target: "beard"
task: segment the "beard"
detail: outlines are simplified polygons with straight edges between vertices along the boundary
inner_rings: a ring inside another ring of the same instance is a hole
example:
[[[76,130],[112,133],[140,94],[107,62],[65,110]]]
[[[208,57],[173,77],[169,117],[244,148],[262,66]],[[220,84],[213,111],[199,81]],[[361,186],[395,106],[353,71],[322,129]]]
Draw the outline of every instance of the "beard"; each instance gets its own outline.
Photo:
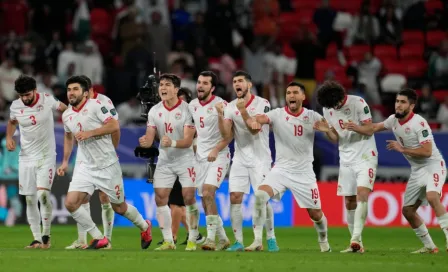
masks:
[[[33,105],[32,104],[35,99],[35,95],[33,95],[33,97],[29,99],[24,100],[23,98],[22,100],[23,104],[27,106]]]
[[[241,93],[241,96],[239,96],[238,92],[237,94],[237,98],[244,98],[247,94],[249,90],[247,87],[244,91],[244,88]]]
[[[403,111],[403,113],[400,113],[396,112],[395,115],[396,118],[401,119],[405,117],[409,112],[409,108],[408,110]]]
[[[79,97],[74,98],[76,99],[69,99],[69,104],[74,107],[76,107],[80,104],[83,99],[83,96],[79,96]]]
[[[200,101],[204,101],[205,100],[210,96],[211,90],[209,90],[207,91],[202,89],[200,90],[204,92],[200,94],[198,92],[198,98]]]

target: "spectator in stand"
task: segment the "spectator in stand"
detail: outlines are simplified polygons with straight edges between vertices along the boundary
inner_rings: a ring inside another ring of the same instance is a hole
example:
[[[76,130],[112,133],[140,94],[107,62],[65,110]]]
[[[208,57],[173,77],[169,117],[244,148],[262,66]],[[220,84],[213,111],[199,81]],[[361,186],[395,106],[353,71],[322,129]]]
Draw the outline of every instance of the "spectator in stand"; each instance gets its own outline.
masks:
[[[32,43],[29,41],[25,41],[22,45],[22,47],[18,57],[19,61],[19,63],[18,67],[21,68],[25,65],[27,64],[32,65],[35,63],[36,57],[36,50]]]
[[[66,71],[63,73],[58,75],[58,84],[65,85],[66,82],[69,77],[76,75],[76,63],[72,62],[67,66],[67,67]]]
[[[191,16],[185,9],[185,0],[181,0],[177,9],[174,10],[171,15],[171,19],[173,27],[172,29],[173,31],[173,39],[174,41],[181,40],[185,42],[187,41],[189,33],[189,29],[191,21]]]
[[[54,33],[53,31],[52,39],[50,43],[46,48],[44,53],[46,58],[50,60],[51,64],[53,70],[56,70],[58,56],[64,48],[60,39],[60,33],[56,31]]]
[[[441,43],[438,52],[433,53],[429,60],[429,68],[428,74],[430,79],[433,83],[433,88],[443,88],[448,87],[448,77],[447,79],[448,73],[448,39],[444,39]]]
[[[180,40],[179,40],[175,42],[175,47],[173,51],[168,54],[167,61],[168,66],[172,66],[173,63],[178,60],[183,60],[186,64],[188,66],[194,66],[194,59],[192,54],[187,51],[186,50],[184,41]]]
[[[17,78],[21,75],[22,71],[15,67],[15,60],[9,56],[2,64],[0,67],[0,85],[1,95],[7,103],[10,103],[17,98],[17,94],[15,90],[14,83]]]
[[[276,37],[278,30],[279,32],[278,25],[280,10],[278,0],[254,0],[252,5],[253,5],[252,13],[253,17],[254,25],[253,31],[255,36],[261,36],[270,38],[271,37]]]
[[[369,1],[364,1],[361,6],[360,13],[354,17],[353,23],[347,35],[345,43],[347,46],[351,46],[353,44],[374,44],[378,39],[380,35],[380,29],[378,19],[371,13],[369,5]]]
[[[128,11],[126,16],[122,18],[119,22],[117,42],[117,52],[120,52],[121,56],[124,60],[129,50],[134,47],[138,40],[141,39],[145,40],[147,31],[147,27],[146,26],[141,19],[137,7],[132,6],[128,8]]]
[[[401,23],[399,17],[397,17],[394,6],[390,5],[385,8],[386,9],[384,14],[380,16],[380,21],[379,19],[380,24],[381,36],[381,42],[388,44],[395,45],[399,45],[401,42],[401,36],[402,30]]]
[[[374,56],[373,56],[371,52],[366,52],[364,56],[364,60],[357,64],[358,73],[358,77],[359,83],[366,84],[366,100],[368,104],[374,105],[378,105],[382,102],[378,86],[378,77],[380,74],[382,67],[380,60]]]
[[[84,55],[83,53],[80,63],[80,73],[90,78],[93,84],[94,85],[98,84],[102,84],[103,76],[103,62],[101,54],[98,51],[96,44],[92,41],[88,39],[85,43]]]
[[[10,57],[17,61],[18,57],[21,47],[21,43],[19,39],[14,31],[10,31],[7,39],[3,47],[3,51],[2,53],[3,57]]]
[[[438,104],[436,98],[432,95],[431,88],[429,84],[425,84],[422,88],[422,94],[419,98],[416,105],[415,112],[419,114],[423,117],[428,120],[431,120],[436,118],[438,108]]]
[[[194,77],[194,69],[191,67],[188,66],[183,69],[185,71],[184,72],[181,78],[181,86],[190,90],[195,90],[196,88],[196,81]],[[193,99],[197,97],[197,92],[192,92],[191,94],[191,98]]]
[[[65,47],[63,51],[58,55],[57,68],[57,73],[58,77],[63,76],[66,72],[70,63],[74,63],[75,65],[76,70],[76,74],[80,74],[81,55],[74,51],[74,46],[72,42],[69,41],[65,43]]]
[[[198,12],[195,16],[195,20],[194,21],[191,25],[189,31],[189,37],[186,42],[187,42],[187,47],[190,52],[193,52],[195,48],[199,47],[201,48],[205,48],[208,46],[208,42],[209,36],[207,32],[207,28],[204,23],[205,21],[204,15],[202,12]]]
[[[25,1],[11,0],[5,0],[0,3],[0,9],[2,14],[0,24],[1,33],[5,34],[12,31],[21,37],[25,35],[28,30],[28,23],[29,10],[28,6]]]
[[[160,12],[154,11],[151,15],[152,20],[152,24],[149,26],[148,30],[149,44],[149,48],[152,52],[156,52],[156,56],[157,66],[160,70],[160,71],[164,72],[168,71],[167,57],[172,46],[171,36],[170,29],[167,25],[161,23],[162,17]]]
[[[218,0],[218,3],[214,7],[210,7],[207,11],[206,18],[206,26],[208,27],[207,31],[219,46],[222,53],[226,54],[235,55],[235,50],[232,41],[232,31],[236,28],[235,21],[236,23],[236,18],[233,7],[229,0]]]
[[[441,130],[446,131],[448,131],[448,95],[446,96],[445,97],[444,102],[441,104],[438,110],[436,119],[441,125]]]

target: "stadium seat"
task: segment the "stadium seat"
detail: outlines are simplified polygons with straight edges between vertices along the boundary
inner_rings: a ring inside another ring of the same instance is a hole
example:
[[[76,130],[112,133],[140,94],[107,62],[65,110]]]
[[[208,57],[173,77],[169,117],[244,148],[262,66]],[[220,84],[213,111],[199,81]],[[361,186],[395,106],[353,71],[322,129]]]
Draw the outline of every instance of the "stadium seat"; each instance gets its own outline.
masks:
[[[434,48],[439,46],[442,40],[446,38],[447,36],[446,32],[439,30],[433,30],[435,31],[431,31],[427,32],[426,37],[426,42],[427,46],[432,47]]]
[[[319,7],[320,6],[320,2],[319,1],[311,0],[293,0],[291,4],[292,8],[296,10],[305,9],[315,9]]]
[[[370,52],[371,50],[370,46],[368,45],[354,45],[348,48],[348,55],[351,61],[359,61],[363,59],[366,52]]]
[[[282,51],[283,55],[285,55],[285,56],[290,58],[294,58],[296,57],[296,53],[295,52],[291,47],[289,43],[285,42],[284,44],[283,42]]]
[[[405,74],[407,77],[414,78],[420,78],[424,77],[427,72],[427,64],[425,61],[421,60],[403,60],[402,62],[405,68]]]
[[[336,58],[337,56],[337,47],[336,43],[332,43],[328,45],[326,52],[326,57],[329,58]]]
[[[433,122],[429,121],[428,123],[429,127],[433,130],[439,130],[441,128],[441,124],[437,122]]]
[[[397,49],[395,46],[389,45],[378,45],[374,47],[373,53],[377,58],[381,60],[386,59],[398,59],[397,56]]]
[[[402,34],[402,40],[405,45],[412,44],[424,44],[425,38],[424,33],[421,31],[414,31],[410,30],[412,31],[404,31]]]
[[[441,0],[429,0],[424,3],[425,7],[425,10],[427,15],[431,15],[437,12],[438,11],[442,11],[443,9],[443,4]]]
[[[297,12],[299,12],[296,16],[299,18],[299,22],[304,23],[309,25],[313,24],[313,18],[315,10],[313,9],[302,9]]]
[[[438,102],[439,103],[443,103],[445,99],[446,96],[448,96],[448,90],[435,90],[434,92],[433,90],[433,95],[436,99]]]
[[[403,63],[397,60],[392,60],[386,59],[381,63],[383,64],[383,68],[386,74],[398,74],[405,75],[406,73],[406,68]]]
[[[405,60],[421,60],[423,59],[424,49],[424,45],[422,44],[404,44],[404,45],[400,47],[399,51],[400,59]]]
[[[325,73],[330,70],[334,72],[336,77],[340,76],[344,74],[345,74],[345,67],[341,66],[337,61],[333,60],[316,60],[315,65],[315,75],[316,81],[320,82],[324,80],[325,76]]]

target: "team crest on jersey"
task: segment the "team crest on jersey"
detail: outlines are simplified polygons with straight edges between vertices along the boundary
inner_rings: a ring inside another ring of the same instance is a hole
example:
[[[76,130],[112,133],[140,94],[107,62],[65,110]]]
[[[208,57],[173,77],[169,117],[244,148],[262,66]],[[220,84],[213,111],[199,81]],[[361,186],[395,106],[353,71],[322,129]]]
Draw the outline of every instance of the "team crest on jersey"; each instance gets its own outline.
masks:
[[[409,127],[406,127],[405,130],[405,134],[410,134],[411,131]]]
[[[344,110],[345,115],[350,115],[351,114],[351,110],[348,108]]]
[[[45,108],[41,105],[40,105],[37,107],[37,111],[41,111]]]
[[[428,130],[423,130],[422,133],[423,138],[424,137],[428,137],[429,133]]]
[[[212,114],[213,112],[213,108],[211,107],[207,109],[207,113],[209,114]]]
[[[249,113],[252,114],[256,113],[255,112],[255,107],[254,109],[253,107],[249,109]]]
[[[84,110],[83,108],[82,115],[85,116],[88,114],[88,110],[86,107]]]
[[[310,122],[309,117],[308,116],[304,116],[303,119],[304,123],[309,124]]]
[[[178,111],[175,115],[175,119],[178,120],[180,120],[182,118],[182,114],[179,112]]]

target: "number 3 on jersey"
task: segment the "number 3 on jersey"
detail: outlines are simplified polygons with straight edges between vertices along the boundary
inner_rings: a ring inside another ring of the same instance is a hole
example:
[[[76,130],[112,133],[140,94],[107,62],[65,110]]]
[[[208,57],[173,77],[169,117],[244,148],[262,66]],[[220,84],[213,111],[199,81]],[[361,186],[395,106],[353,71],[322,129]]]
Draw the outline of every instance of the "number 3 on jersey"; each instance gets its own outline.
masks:
[[[173,129],[171,125],[171,123],[165,123],[165,132],[168,133],[173,133]]]

